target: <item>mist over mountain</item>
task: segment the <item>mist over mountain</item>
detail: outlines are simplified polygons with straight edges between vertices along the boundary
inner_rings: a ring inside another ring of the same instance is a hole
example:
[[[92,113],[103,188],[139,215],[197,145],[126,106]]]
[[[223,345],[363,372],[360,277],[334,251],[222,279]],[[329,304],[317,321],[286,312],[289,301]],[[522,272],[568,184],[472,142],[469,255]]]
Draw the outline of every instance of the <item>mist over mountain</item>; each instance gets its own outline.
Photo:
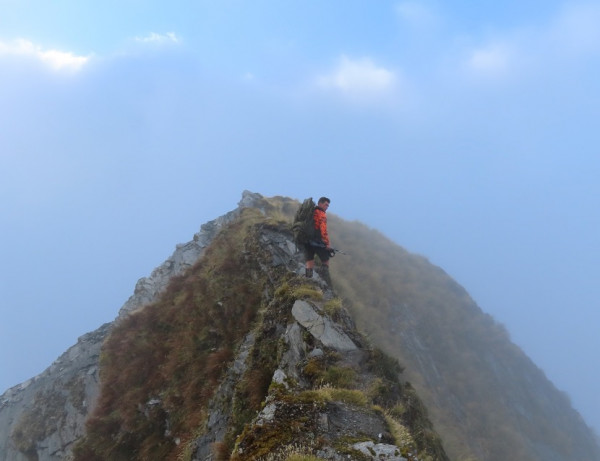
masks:
[[[85,335],[40,375],[9,390],[0,397],[0,461],[75,459],[79,460],[332,459],[587,461],[600,460],[600,450],[593,433],[567,399],[510,339],[505,329],[479,308],[466,291],[438,267],[404,249],[362,223],[348,222],[330,213],[329,225],[335,246],[345,251],[331,260],[332,287],[318,277],[311,281],[302,276],[302,258],[292,241],[290,223],[299,202],[285,197],[267,198],[245,191],[237,209],[203,226],[193,240],[177,247],[175,253],[148,277],[141,279],[115,321]]]

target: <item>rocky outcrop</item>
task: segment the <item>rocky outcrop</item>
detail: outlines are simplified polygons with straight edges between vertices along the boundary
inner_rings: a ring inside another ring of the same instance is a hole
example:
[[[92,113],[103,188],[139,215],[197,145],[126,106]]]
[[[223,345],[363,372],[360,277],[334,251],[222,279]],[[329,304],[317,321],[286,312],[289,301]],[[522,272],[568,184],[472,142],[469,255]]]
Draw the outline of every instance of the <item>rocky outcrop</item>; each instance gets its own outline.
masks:
[[[212,458],[213,452],[213,445],[218,442],[224,440],[232,423],[233,404],[232,399],[236,386],[243,375],[247,370],[247,361],[250,350],[254,346],[255,338],[254,334],[250,333],[246,337],[239,350],[237,356],[217,390],[211,401],[209,408],[209,414],[206,421],[203,435],[197,439],[192,447],[195,455],[195,459],[202,460],[207,460]]]
[[[210,257],[170,283],[159,301],[124,318],[105,343],[102,394],[85,436],[74,451],[76,460],[103,459],[160,460],[282,460],[292,453],[332,460],[447,460],[442,445],[410,385],[400,382],[400,366],[361,337],[344,306],[327,282],[317,277],[309,279],[301,275],[303,266],[285,222],[266,219],[251,209],[225,229],[205,251]],[[242,321],[252,311],[252,321]],[[124,366],[131,368],[128,373],[121,371]],[[154,343],[156,354],[148,349]]]
[[[38,376],[10,389],[0,397],[0,459],[8,461],[27,461],[31,460],[46,461],[67,459],[72,444],[83,434],[86,416],[95,403],[98,393],[100,348],[111,327],[106,324],[95,331],[79,338],[77,343],[60,356],[51,366]]]
[[[68,460],[72,444],[84,434],[84,421],[94,406],[99,390],[99,359],[101,346],[113,326],[112,322],[79,338],[78,342],[62,355],[47,369],[39,375],[6,391],[0,398],[0,461],[27,461],[32,459],[40,461]],[[201,226],[200,230],[189,243],[177,245],[173,254],[147,277],[141,278],[137,283],[133,294],[120,310],[116,322],[133,312],[156,300],[174,276],[179,275],[202,258],[205,249],[212,241],[219,230],[236,218],[243,208],[251,207],[262,208],[266,202],[260,195],[245,191],[237,209]]]
[[[119,318],[154,301],[158,295],[162,292],[173,277],[180,274],[193,265],[202,257],[207,246],[211,243],[218,231],[233,220],[238,217],[241,209],[251,207],[260,209],[261,203],[265,201],[260,194],[244,191],[242,198],[236,209],[214,220],[202,225],[200,231],[193,236],[193,240],[184,244],[178,244],[172,256],[152,271],[151,276],[141,278],[136,284],[134,293],[119,311]]]
[[[357,350],[357,347],[352,341],[344,332],[339,330],[333,322],[328,318],[320,313],[308,302],[301,300],[297,300],[292,307],[292,314],[297,322],[326,347],[329,347],[339,351],[352,351]]]
[[[203,460],[286,460],[289,454],[311,455],[305,459],[347,460],[447,460],[445,452],[427,413],[443,433],[445,446],[454,459],[583,460],[600,459],[597,444],[583,421],[543,375],[443,271],[383,239],[375,232],[330,216],[339,246],[353,249],[351,259],[336,258],[332,264],[333,281],[343,299],[315,272],[315,278],[307,281],[288,227],[298,202],[284,197],[267,198],[245,191],[237,209],[203,226],[190,242],[177,246],[172,256],[139,283],[115,320],[84,336],[42,374],[0,395],[0,461],[120,459]],[[384,354],[357,331],[354,321],[381,347],[396,358]],[[396,357],[408,368],[402,376]],[[101,352],[104,382],[99,384]],[[406,375],[415,387],[398,379]],[[489,405],[500,399],[502,406]]]
[[[273,284],[273,292],[265,294],[267,304],[256,327],[243,341],[233,363],[211,401],[209,414],[201,435],[192,445],[190,460],[197,461],[222,459],[245,460],[261,459],[282,460],[293,454],[337,461],[352,459],[401,461],[425,459],[444,461],[448,459],[434,430],[411,387],[399,381],[400,367],[394,360],[371,346],[359,333],[343,304],[328,283],[318,278],[312,280],[286,274],[302,272],[300,263],[292,251],[291,237],[278,232],[276,239],[269,229],[262,229],[260,241],[271,254],[272,267],[284,266],[287,270],[276,272],[266,268]],[[255,416],[245,419],[240,409],[247,406],[246,384],[252,380],[258,370],[271,372],[267,391]]]

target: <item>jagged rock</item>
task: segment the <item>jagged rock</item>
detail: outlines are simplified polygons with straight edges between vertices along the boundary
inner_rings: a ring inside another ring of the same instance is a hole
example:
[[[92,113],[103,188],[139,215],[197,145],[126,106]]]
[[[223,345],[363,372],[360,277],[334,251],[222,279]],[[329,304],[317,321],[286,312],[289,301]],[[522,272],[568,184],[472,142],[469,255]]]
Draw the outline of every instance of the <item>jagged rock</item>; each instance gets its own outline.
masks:
[[[289,387],[286,381],[287,379],[287,375],[281,369],[277,369],[274,374],[273,377],[272,381],[275,383],[280,384],[285,386],[283,387],[289,388]]]
[[[212,241],[217,233],[226,225],[238,217],[242,208],[257,206],[264,199],[258,194],[254,194],[248,191],[244,191],[242,198],[238,205],[238,208],[214,220],[202,225],[199,232],[193,235],[193,240],[184,244],[178,244],[173,254],[158,267],[154,269],[149,277],[142,277],[136,284],[134,293],[119,311],[119,317],[124,316],[154,301],[159,293],[165,289],[172,277],[178,275],[196,263],[203,255],[206,248]]]
[[[365,455],[371,457],[369,459],[385,461],[383,460],[394,461],[405,461],[408,459],[401,456],[397,447],[398,446],[371,442],[373,441],[367,441],[354,444],[353,447]]]
[[[268,403],[265,407],[259,414],[255,423],[258,426],[262,426],[268,423],[272,423],[274,421],[277,408],[277,405],[274,403]]]
[[[333,348],[340,351],[351,351],[358,348],[347,335],[341,331],[326,317],[318,313],[308,302],[302,300],[298,300],[293,304],[292,313],[295,319],[303,326],[317,339],[322,342],[325,346]]]
[[[51,366],[38,376],[8,390],[0,398],[0,461],[27,461],[33,457],[39,461],[67,460],[72,445],[84,431],[84,425],[89,409],[93,407],[98,395],[98,364],[102,342],[110,330],[110,324],[106,324],[98,329],[79,338],[77,343],[60,356]]]
[[[71,459],[73,445],[84,436],[84,422],[94,407],[99,393],[99,359],[102,343],[124,323],[152,310],[144,307],[161,299],[174,276],[189,274],[215,240],[220,241],[246,216],[255,226],[235,242],[244,249],[230,260],[235,269],[242,261],[253,261],[250,272],[240,275],[259,288],[253,292],[256,299],[263,295],[259,319],[252,318],[253,330],[243,330],[229,345],[227,361],[214,366],[226,370],[210,385],[194,426],[178,434],[170,414],[177,404],[168,408],[170,396],[177,402],[179,389],[159,389],[143,395],[132,408],[148,420],[154,413],[161,412],[156,433],[162,447],[173,447],[172,455],[192,461],[207,461],[232,455],[232,460],[285,460],[286,450],[302,448],[302,452],[332,461],[353,459],[424,460],[448,460],[415,389],[397,379],[398,363],[375,350],[357,330],[346,309],[335,304],[324,304],[336,296],[330,283],[326,283],[318,275],[310,281],[303,277],[303,262],[284,223],[272,216],[292,215],[298,202],[280,197],[273,201],[245,190],[237,209],[202,226],[191,242],[177,245],[172,256],[149,275],[139,280],[131,298],[122,307],[116,320],[83,337],[40,375],[8,390],[0,399],[0,461],[54,461]],[[451,409],[446,424],[451,427],[469,420],[470,412],[459,395],[443,393],[450,384],[444,362],[429,353],[441,335],[432,336],[412,300],[376,299],[378,294],[369,292],[366,299],[349,289],[350,294],[372,309],[375,319],[384,314],[386,326],[396,335],[389,342],[399,341],[412,363],[411,375],[430,399]],[[582,437],[565,432],[564,441],[576,440],[586,447],[579,451],[570,444],[532,438],[528,447],[511,458],[530,461],[552,460],[561,461],[600,459],[596,455],[572,458],[563,453],[599,453],[586,439],[585,425],[579,421]],[[540,396],[534,392],[537,387],[550,388],[537,371],[526,375],[536,377],[522,387],[526,395],[514,396],[523,418],[535,418],[533,410],[523,399],[536,400],[548,408],[556,402],[552,389]],[[510,360],[503,361],[491,350],[484,359],[493,372],[489,385],[505,382],[507,376],[518,381]],[[238,288],[219,273],[212,272],[224,291],[211,303],[227,318],[228,298]],[[324,298],[297,299],[294,289],[308,285]],[[502,445],[504,434],[492,425],[489,440]],[[469,298],[453,284],[447,283],[453,295]],[[470,453],[483,453],[479,439]],[[395,283],[395,274],[375,283]],[[561,403],[555,407],[563,414],[572,411]],[[471,303],[467,307],[471,314],[480,315]],[[551,428],[552,419],[546,417],[544,430]],[[346,273],[346,287],[356,274]],[[334,263],[332,270],[334,285],[338,274]],[[460,330],[460,339],[469,334],[466,327]],[[209,354],[220,348],[217,340],[214,348],[203,352]],[[154,304],[171,313],[168,304]],[[442,293],[448,287],[437,285],[435,289]],[[457,339],[457,333],[449,331],[447,337]],[[416,272],[426,271],[420,261]],[[435,322],[435,315],[430,315],[426,322]],[[245,306],[243,298],[235,304]],[[562,421],[576,420],[570,416]]]
[[[223,439],[231,422],[232,405],[232,401],[235,388],[240,378],[247,369],[246,360],[255,341],[255,335],[250,332],[246,337],[239,349],[238,353],[234,361],[209,404],[209,415],[204,430],[204,434],[195,441],[193,448],[194,455],[193,460],[203,460],[210,459],[212,451],[212,444]]]
[[[47,369],[39,375],[6,391],[0,398],[0,461],[28,461],[32,456],[39,461],[55,461],[68,459],[74,442],[81,438],[85,431],[84,423],[87,416],[93,409],[99,390],[99,356],[102,343],[113,326],[111,322],[82,337]],[[147,277],[141,278],[137,283],[133,294],[120,309],[116,322],[133,312],[156,300],[174,276],[178,275],[197,262],[203,255],[205,249],[223,227],[238,217],[243,208],[258,206],[265,201],[260,195],[245,191],[237,209],[201,226],[200,231],[194,235],[192,241],[177,245],[173,254]],[[68,403],[64,408],[51,405],[48,399]],[[28,426],[35,423],[37,430],[32,432]]]
[[[306,354],[305,348],[305,344],[302,338],[302,333],[300,325],[295,322],[289,325],[288,325],[284,339],[288,347],[282,356],[281,367],[286,370],[286,375],[296,380],[300,380],[301,378],[297,371],[297,366],[304,358]]]

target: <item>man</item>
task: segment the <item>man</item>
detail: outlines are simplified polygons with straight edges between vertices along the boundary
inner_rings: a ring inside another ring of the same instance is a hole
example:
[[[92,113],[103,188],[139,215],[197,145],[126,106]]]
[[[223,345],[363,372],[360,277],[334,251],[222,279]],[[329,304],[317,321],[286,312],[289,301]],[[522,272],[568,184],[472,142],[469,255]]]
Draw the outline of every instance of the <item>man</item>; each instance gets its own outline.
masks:
[[[306,260],[305,267],[305,276],[312,279],[315,262],[314,259],[316,253],[322,262],[321,275],[325,281],[330,284],[331,282],[329,275],[329,259],[333,254],[333,250],[330,246],[329,237],[327,227],[327,220],[326,213],[330,203],[330,199],[326,197],[321,197],[318,202],[314,210],[313,215],[314,229],[315,239],[306,244],[304,250]]]

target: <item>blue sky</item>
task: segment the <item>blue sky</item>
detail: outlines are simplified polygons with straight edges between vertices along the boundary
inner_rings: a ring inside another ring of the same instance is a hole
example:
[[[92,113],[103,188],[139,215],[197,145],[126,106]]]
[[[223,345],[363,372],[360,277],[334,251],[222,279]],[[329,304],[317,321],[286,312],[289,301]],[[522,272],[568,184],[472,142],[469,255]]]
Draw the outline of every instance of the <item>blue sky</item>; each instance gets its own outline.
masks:
[[[350,220],[358,219],[443,268],[470,292],[482,309],[507,326],[512,338],[571,400],[590,425],[600,432],[600,373],[597,368],[600,317],[598,185],[600,133],[600,2],[580,1],[330,1],[219,1],[78,1],[0,0],[0,294],[0,391],[38,374],[83,334],[114,318],[138,281],[171,254],[176,244],[190,240],[201,224],[235,208],[243,190],[299,198],[326,195],[332,198],[330,211]]]

